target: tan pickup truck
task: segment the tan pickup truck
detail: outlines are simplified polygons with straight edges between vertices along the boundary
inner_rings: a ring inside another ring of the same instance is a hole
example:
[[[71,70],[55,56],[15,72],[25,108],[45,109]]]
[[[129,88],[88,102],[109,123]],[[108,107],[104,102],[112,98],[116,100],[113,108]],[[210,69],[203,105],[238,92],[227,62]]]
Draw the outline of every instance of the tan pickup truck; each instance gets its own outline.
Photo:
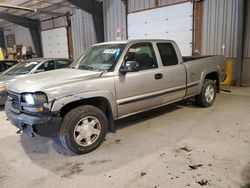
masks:
[[[211,106],[215,102],[216,95],[220,90],[220,83],[225,77],[225,60],[224,56],[214,56],[182,57],[178,47],[174,41],[166,40],[131,40],[95,44],[77,59],[73,63],[70,68],[37,74],[25,77],[11,83],[8,88],[8,100],[5,106],[5,111],[9,120],[23,132],[31,136],[37,134],[43,136],[50,136],[58,132],[62,143],[69,151],[79,154],[83,154],[91,151],[97,148],[103,141],[107,132],[115,130],[115,120],[154,108],[192,97],[195,97],[197,105],[205,107]]]

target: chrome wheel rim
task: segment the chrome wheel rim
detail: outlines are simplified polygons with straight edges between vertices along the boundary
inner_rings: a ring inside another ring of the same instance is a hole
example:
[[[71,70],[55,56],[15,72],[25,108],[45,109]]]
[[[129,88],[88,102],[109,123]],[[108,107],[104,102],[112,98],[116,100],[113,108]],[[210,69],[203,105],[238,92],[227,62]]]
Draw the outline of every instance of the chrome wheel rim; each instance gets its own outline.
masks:
[[[215,93],[214,87],[212,85],[208,85],[205,90],[205,96],[206,102],[211,103],[213,101]]]
[[[90,116],[88,116],[83,118],[76,124],[74,131],[74,139],[78,145],[79,144],[81,146],[89,146],[93,144],[98,138],[100,135],[101,129],[101,125],[99,121],[96,117]]]

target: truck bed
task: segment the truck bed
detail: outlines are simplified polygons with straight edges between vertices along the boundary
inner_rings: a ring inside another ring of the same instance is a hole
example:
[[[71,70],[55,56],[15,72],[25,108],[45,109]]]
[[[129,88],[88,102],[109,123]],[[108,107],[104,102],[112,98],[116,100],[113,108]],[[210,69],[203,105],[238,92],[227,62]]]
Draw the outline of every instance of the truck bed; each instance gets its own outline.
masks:
[[[182,56],[183,60],[183,62],[188,62],[189,61],[202,59],[215,56],[216,55],[210,55],[208,56]]]

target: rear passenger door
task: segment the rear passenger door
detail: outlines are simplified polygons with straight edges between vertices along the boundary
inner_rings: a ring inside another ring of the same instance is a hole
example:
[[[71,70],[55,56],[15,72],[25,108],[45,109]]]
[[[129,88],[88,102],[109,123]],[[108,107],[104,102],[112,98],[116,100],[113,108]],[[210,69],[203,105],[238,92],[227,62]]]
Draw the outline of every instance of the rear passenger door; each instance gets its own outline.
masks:
[[[185,66],[181,63],[179,62],[177,54],[175,49],[172,43],[168,42],[162,43],[157,43],[157,47],[162,65],[162,72],[163,76],[161,81],[164,88],[164,95],[162,95],[162,102],[163,104],[175,101],[181,99],[185,96],[186,92],[186,73]]]
[[[118,111],[119,116],[122,116],[136,112],[150,108],[161,104],[161,98],[158,92],[160,92],[162,88],[161,76],[154,49],[152,43],[138,43],[131,45],[126,54],[124,58],[123,63],[127,61],[134,61],[138,62],[140,66],[140,70],[137,72],[129,72],[125,75],[121,74],[115,77],[116,95],[117,99]]]

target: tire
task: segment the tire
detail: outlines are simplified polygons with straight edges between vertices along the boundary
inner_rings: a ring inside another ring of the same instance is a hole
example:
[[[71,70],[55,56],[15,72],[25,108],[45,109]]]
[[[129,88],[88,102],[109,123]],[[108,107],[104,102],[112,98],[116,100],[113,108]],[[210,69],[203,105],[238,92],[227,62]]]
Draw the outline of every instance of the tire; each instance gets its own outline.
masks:
[[[108,126],[107,119],[105,115],[101,110],[94,106],[86,105],[75,108],[70,111],[64,116],[61,124],[59,133],[62,144],[67,150],[76,154],[84,154],[92,151],[99,147],[104,140],[106,135]]]
[[[214,80],[205,79],[201,90],[200,94],[195,97],[196,104],[199,106],[206,107],[210,107],[214,102],[216,98],[216,87],[214,82],[212,81]]]

